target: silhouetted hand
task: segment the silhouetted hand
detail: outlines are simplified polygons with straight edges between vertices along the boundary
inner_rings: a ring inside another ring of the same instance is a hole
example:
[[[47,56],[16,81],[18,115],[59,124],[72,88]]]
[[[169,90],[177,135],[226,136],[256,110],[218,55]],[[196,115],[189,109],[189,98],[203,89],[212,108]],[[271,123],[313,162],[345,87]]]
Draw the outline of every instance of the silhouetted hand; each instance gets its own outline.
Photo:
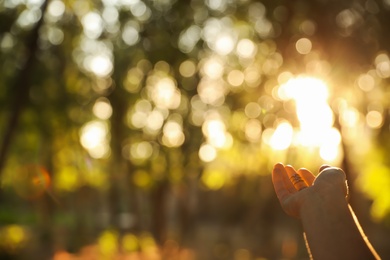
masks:
[[[345,198],[348,194],[348,190],[345,173],[341,169],[325,165],[319,169],[319,173],[316,178],[309,170],[302,168],[297,171],[290,165],[285,166],[278,162],[274,167],[272,174],[272,179],[276,194],[283,209],[288,215],[298,218],[301,218],[301,211],[308,199],[317,196],[327,196],[327,194],[340,194],[339,198]]]

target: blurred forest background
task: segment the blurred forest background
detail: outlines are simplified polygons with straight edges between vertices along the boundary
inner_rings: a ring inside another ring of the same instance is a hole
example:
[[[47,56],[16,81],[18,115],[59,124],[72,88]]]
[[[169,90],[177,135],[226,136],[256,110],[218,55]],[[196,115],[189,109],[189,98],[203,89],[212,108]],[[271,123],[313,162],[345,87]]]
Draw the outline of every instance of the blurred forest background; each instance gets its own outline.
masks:
[[[342,167],[348,174],[352,204],[370,240],[384,259],[390,258],[390,141],[389,118],[390,84],[390,0],[314,0],[310,1],[264,0],[0,0],[0,243],[1,259],[178,259],[229,259],[240,260],[281,259],[308,259],[299,222],[290,218],[282,211],[274,193],[270,175],[273,163],[280,162],[310,169],[314,174],[323,163]]]

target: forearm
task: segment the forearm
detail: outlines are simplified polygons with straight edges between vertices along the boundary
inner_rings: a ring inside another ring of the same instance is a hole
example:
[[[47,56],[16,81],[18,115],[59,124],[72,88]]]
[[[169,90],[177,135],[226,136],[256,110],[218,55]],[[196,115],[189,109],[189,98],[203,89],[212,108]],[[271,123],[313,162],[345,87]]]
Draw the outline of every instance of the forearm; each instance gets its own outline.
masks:
[[[303,226],[312,257],[316,260],[321,259],[379,259],[366,238],[360,229],[359,224],[355,221],[353,213],[345,199],[339,194],[333,192],[322,197],[321,196],[309,198],[305,205],[301,211],[301,218]]]

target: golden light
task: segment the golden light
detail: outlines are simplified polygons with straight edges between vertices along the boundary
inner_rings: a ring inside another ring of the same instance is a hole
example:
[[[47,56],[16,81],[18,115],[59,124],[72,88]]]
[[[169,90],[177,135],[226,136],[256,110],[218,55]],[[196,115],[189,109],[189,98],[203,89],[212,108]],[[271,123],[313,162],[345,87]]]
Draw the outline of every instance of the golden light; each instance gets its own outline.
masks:
[[[136,44],[139,40],[140,39],[139,32],[138,24],[134,23],[128,22],[124,27],[122,31],[122,38],[125,43],[129,46],[132,46]]]
[[[144,141],[142,142],[136,143],[132,145],[131,144],[130,153],[131,157],[135,159],[145,160],[149,158],[152,154],[153,152],[153,148],[150,142]]]
[[[230,53],[234,49],[235,41],[233,37],[230,33],[220,33],[222,34],[218,35],[215,41],[214,46],[214,51],[217,53],[221,55],[226,55]]]
[[[378,75],[382,78],[389,78],[390,76],[390,60],[387,54],[385,53],[381,53],[375,58],[376,70]]]
[[[357,83],[360,89],[367,92],[372,90],[375,86],[375,79],[369,74],[363,74],[359,76],[357,80]]]
[[[359,14],[355,11],[351,9],[346,9],[342,11],[336,16],[336,22],[339,27],[347,29],[351,27],[361,18]]]
[[[226,127],[224,123],[219,119],[209,119],[204,122],[204,123],[202,127],[203,134],[205,135],[209,144],[216,148],[226,148],[231,146],[232,144],[232,138],[230,134],[226,131]]]
[[[109,230],[106,230],[99,236],[98,241],[98,246],[99,250],[102,255],[107,257],[112,256],[118,251],[118,246],[119,238],[117,232]]]
[[[96,12],[89,12],[82,17],[81,22],[82,23],[84,32],[86,36],[92,39],[97,39],[101,34],[103,30],[103,21],[100,15]]]
[[[133,176],[133,180],[135,184],[139,187],[145,188],[149,187],[152,183],[153,182],[152,178],[148,172],[143,170],[138,170],[134,172]]]
[[[383,117],[381,113],[377,111],[373,110],[374,111],[369,111],[366,116],[366,122],[369,127],[376,129],[381,127],[383,123]]]
[[[93,112],[95,116],[103,120],[109,119],[111,117],[112,113],[112,108],[110,103],[108,99],[106,98],[99,98],[95,103],[93,107]]]
[[[302,77],[291,78],[279,87],[278,92],[279,97],[284,100],[289,100],[291,99],[295,101],[297,115],[300,125],[300,129],[296,132],[295,141],[297,145],[301,145],[305,147],[315,147],[319,148],[319,155],[323,160],[331,162],[338,159],[340,154],[341,135],[337,129],[333,127],[334,119],[333,113],[328,103],[329,92],[328,87],[325,82],[319,79],[311,77]],[[279,132],[276,130],[270,141]],[[292,136],[289,132],[288,137]],[[279,134],[285,138],[284,135]]]
[[[305,20],[305,21],[301,23],[300,28],[301,31],[307,35],[313,35],[315,33],[316,29],[316,25],[313,21],[309,20]]]
[[[80,180],[80,176],[81,178],[79,171],[74,167],[69,165],[69,166],[62,167],[62,168],[57,171],[54,177],[54,185],[57,190],[66,191],[70,192],[75,190],[76,189],[81,185]]]
[[[216,148],[209,144],[202,144],[199,150],[199,152],[198,154],[200,159],[205,162],[210,162],[212,161],[216,158],[217,154]]]
[[[261,68],[260,68],[256,66],[249,66],[249,67],[245,69],[244,74],[245,83],[250,87],[257,87],[261,82]]]
[[[323,135],[324,133],[323,139],[324,141],[320,143],[320,157],[324,160],[330,162],[335,161],[341,153],[341,149],[340,145],[341,141],[341,135],[337,129],[335,128],[330,128],[330,129],[324,132]]]
[[[224,64],[222,60],[216,57],[211,57],[207,59],[202,61],[202,66],[201,71],[203,74],[204,75],[212,79],[217,79],[221,78],[224,72]]]
[[[150,91],[150,95],[156,106],[163,108],[172,109],[176,109],[180,104],[181,99],[181,95],[180,91],[176,88],[176,83],[173,79],[168,77],[165,77],[158,80],[155,85],[150,87],[149,89]]]
[[[225,100],[225,94],[227,90],[224,84],[226,84],[221,80],[211,80],[208,78],[203,78],[200,82],[197,88],[198,89],[198,93],[202,101],[206,104],[210,104],[215,106],[219,106],[222,105]]]
[[[334,119],[333,113],[327,102],[327,99],[329,95],[327,85],[319,79],[307,77],[299,77],[297,78],[293,78],[289,80],[279,88],[279,94],[281,98],[286,100],[293,99],[296,104],[296,110],[300,125],[301,130],[304,134],[306,140],[304,145],[316,145],[322,140],[323,133],[332,127]]]
[[[58,0],[54,0],[49,3],[48,8],[47,10],[49,15],[54,18],[58,18],[62,16],[64,14],[65,10],[65,5],[62,1]]]
[[[227,80],[230,85],[234,87],[238,87],[243,84],[245,77],[244,73],[239,70],[231,70],[228,75]]]
[[[360,115],[359,111],[355,108],[351,107],[347,108],[344,108],[340,116],[340,122],[343,126],[352,128],[353,127],[354,127],[359,123],[360,119]]]
[[[186,60],[180,64],[179,70],[180,74],[184,77],[192,77],[196,72],[196,66],[195,62],[190,60]]]
[[[144,74],[142,70],[138,68],[131,68],[127,73],[127,75],[123,83],[125,89],[131,93],[134,93],[138,92],[141,86],[141,84],[140,84],[144,76]]]
[[[88,70],[92,72],[97,76],[102,77],[106,77],[111,73],[113,69],[113,65],[111,60],[109,56],[105,54],[96,54],[98,55],[91,56],[86,58],[84,64],[84,65]]]
[[[184,143],[185,139],[185,135],[184,135],[181,123],[174,120],[170,120],[164,125],[163,132],[163,136],[162,138],[163,144],[169,147],[178,147],[180,146]]]
[[[145,128],[146,127],[148,131],[152,133],[160,130],[164,122],[164,116],[162,112],[162,111],[156,109],[154,110],[148,114],[146,120],[144,116],[143,120],[146,121]]]
[[[109,130],[107,125],[103,122],[95,120],[97,121],[91,121],[85,124],[81,129],[80,137],[80,141],[82,145],[89,153],[93,158],[105,158],[110,155],[109,138]]]
[[[296,50],[301,54],[307,54],[311,51],[312,47],[312,44],[310,40],[306,38],[302,38],[297,41],[295,47],[296,45]]]
[[[244,131],[247,139],[252,142],[255,142],[260,140],[262,131],[262,126],[260,121],[256,119],[251,119],[246,122]]]
[[[139,241],[137,237],[137,236],[131,233],[126,233],[122,238],[122,247],[125,252],[134,252],[138,250],[139,248]]]
[[[323,160],[331,162],[336,160],[340,152],[340,149],[338,145],[337,146],[330,144],[329,145],[325,144],[320,147],[320,156]]]
[[[1,227],[0,232],[0,246],[3,250],[5,249],[10,251],[8,252],[14,252],[19,249],[20,249],[24,246],[26,246],[26,242],[28,241],[29,237],[27,230],[23,227],[19,225],[11,224],[13,225],[6,225]]]
[[[208,169],[204,171],[202,177],[201,176],[202,181],[209,189],[216,190],[222,188],[225,183],[227,178],[226,174],[224,174],[224,172],[216,170],[214,170]]]
[[[249,102],[245,107],[245,113],[248,118],[257,118],[261,113],[261,108],[259,104],[255,102]]]
[[[277,150],[284,150],[290,147],[290,146],[292,142],[294,132],[292,127],[290,123],[286,122],[281,122],[277,127],[271,137],[269,141],[270,146],[274,149]]]
[[[201,35],[202,31],[200,27],[196,25],[191,25],[188,29],[181,33],[181,34],[178,41],[178,46],[180,50],[184,53],[188,53],[191,52],[199,40]]]
[[[257,48],[255,44],[249,39],[243,39],[239,41],[237,45],[237,55],[242,58],[250,58],[254,57],[257,51]]]

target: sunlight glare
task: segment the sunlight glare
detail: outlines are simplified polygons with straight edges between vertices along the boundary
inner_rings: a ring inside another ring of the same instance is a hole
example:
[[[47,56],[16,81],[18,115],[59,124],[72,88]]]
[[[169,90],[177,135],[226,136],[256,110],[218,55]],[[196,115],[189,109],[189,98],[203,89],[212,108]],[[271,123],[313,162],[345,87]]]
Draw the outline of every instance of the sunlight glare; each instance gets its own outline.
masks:
[[[54,1],[49,2],[48,9],[47,8],[48,14],[49,14],[53,17],[58,18],[62,16],[64,14],[65,10],[65,5],[62,1],[58,0],[54,0]]]
[[[178,147],[182,145],[184,143],[185,139],[185,135],[184,135],[182,127],[180,123],[174,120],[170,120],[164,125],[163,132],[163,136],[162,138],[163,144],[169,147]]]
[[[113,65],[111,60],[109,56],[104,54],[98,54],[96,55],[87,57],[85,60],[84,66],[90,71],[94,73],[97,76],[102,77],[106,77],[111,73],[113,69]]]
[[[239,41],[237,45],[237,53],[239,57],[244,58],[250,58],[254,57],[257,51],[257,48],[255,44],[249,39],[243,39]]]
[[[198,87],[198,93],[202,101],[206,104],[210,104],[214,106],[218,106],[222,105],[225,100],[226,89],[222,80],[211,80],[207,78],[203,78],[199,83],[197,89]]]
[[[156,106],[163,108],[172,109],[176,109],[180,104],[181,99],[181,95],[180,91],[176,86],[176,82],[171,78],[167,77],[159,79],[156,84],[152,87],[151,88],[151,94],[150,94]]]
[[[360,118],[360,114],[358,110],[356,108],[351,107],[343,109],[340,118],[340,122],[343,126],[352,128],[356,126],[359,122]]]
[[[153,146],[149,143],[151,142],[143,141],[142,142],[136,143],[131,145],[130,152],[131,157],[135,159],[144,160],[148,159],[152,154],[153,152]]]
[[[224,34],[220,34],[216,39],[214,47],[215,52],[221,55],[226,55],[230,53],[234,48],[235,42],[233,38],[230,34],[226,33]]]
[[[192,77],[196,72],[196,65],[194,61],[190,60],[186,60],[180,64],[179,70],[180,74],[184,77]]]
[[[230,85],[234,87],[238,87],[244,83],[245,76],[243,72],[239,70],[233,70],[231,71],[230,71],[227,77],[227,80]]]
[[[220,120],[216,119],[212,119],[210,120],[206,120],[202,126],[202,130],[205,136],[206,136],[209,143],[216,148],[221,148],[225,146],[227,142],[227,136],[226,127],[224,123]]]
[[[329,94],[328,87],[325,82],[317,78],[305,77],[290,78],[286,83],[281,85],[278,91],[279,97],[284,100],[289,100],[291,99],[295,101],[297,115],[300,125],[300,129],[297,133],[296,139],[297,143],[306,147],[316,147],[320,148],[320,154],[321,158],[327,161],[336,160],[339,154],[339,148],[341,141],[341,136],[340,131],[333,127],[334,119],[333,112],[327,101]]]
[[[245,130],[244,130],[246,138],[249,140],[247,141],[255,142],[259,141],[261,137],[262,130],[262,126],[260,121],[256,119],[251,119],[247,121],[245,125]]]
[[[80,141],[83,147],[88,150],[90,155],[95,158],[104,158],[108,156],[110,152],[109,143],[109,130],[107,125],[103,122],[95,120],[97,121],[91,121],[87,123],[81,128]]]
[[[357,85],[358,83],[359,88],[366,92],[368,92],[374,89],[375,85],[375,79],[369,74],[363,74],[359,76],[357,80]]]
[[[217,79],[221,78],[224,72],[224,65],[222,61],[218,58],[214,57],[211,57],[206,60],[203,60],[202,63],[202,67],[201,71],[202,71],[204,75],[212,79]]]
[[[164,116],[162,112],[162,111],[155,109],[147,115],[146,122],[145,126],[149,132],[158,132],[161,128],[164,122]],[[141,120],[145,121],[145,117]]]
[[[366,116],[366,122],[368,126],[372,128],[377,129],[381,127],[383,123],[383,118],[382,114],[378,111],[372,110],[373,111],[369,111]]]
[[[290,147],[291,143],[292,143],[293,135],[294,132],[292,127],[290,123],[286,122],[281,122],[277,127],[271,137],[269,141],[270,144],[273,149],[278,150],[285,150]]]
[[[84,32],[86,36],[92,39],[96,39],[102,34],[103,30],[103,21],[101,17],[98,13],[94,12],[90,12],[86,14],[82,18],[81,22],[83,26]]]
[[[309,39],[305,38],[302,38],[297,41],[295,47],[296,45],[296,50],[301,54],[307,54],[311,51],[312,47],[312,43]]]
[[[106,98],[99,98],[95,103],[93,107],[93,112],[95,116],[103,120],[109,119],[111,117],[113,110],[112,112],[112,107],[108,99]]]
[[[122,38],[125,43],[129,46],[133,46],[134,45],[138,42],[140,38],[139,33],[139,29],[137,25],[138,24],[128,23],[124,26],[124,27],[122,31]]]

